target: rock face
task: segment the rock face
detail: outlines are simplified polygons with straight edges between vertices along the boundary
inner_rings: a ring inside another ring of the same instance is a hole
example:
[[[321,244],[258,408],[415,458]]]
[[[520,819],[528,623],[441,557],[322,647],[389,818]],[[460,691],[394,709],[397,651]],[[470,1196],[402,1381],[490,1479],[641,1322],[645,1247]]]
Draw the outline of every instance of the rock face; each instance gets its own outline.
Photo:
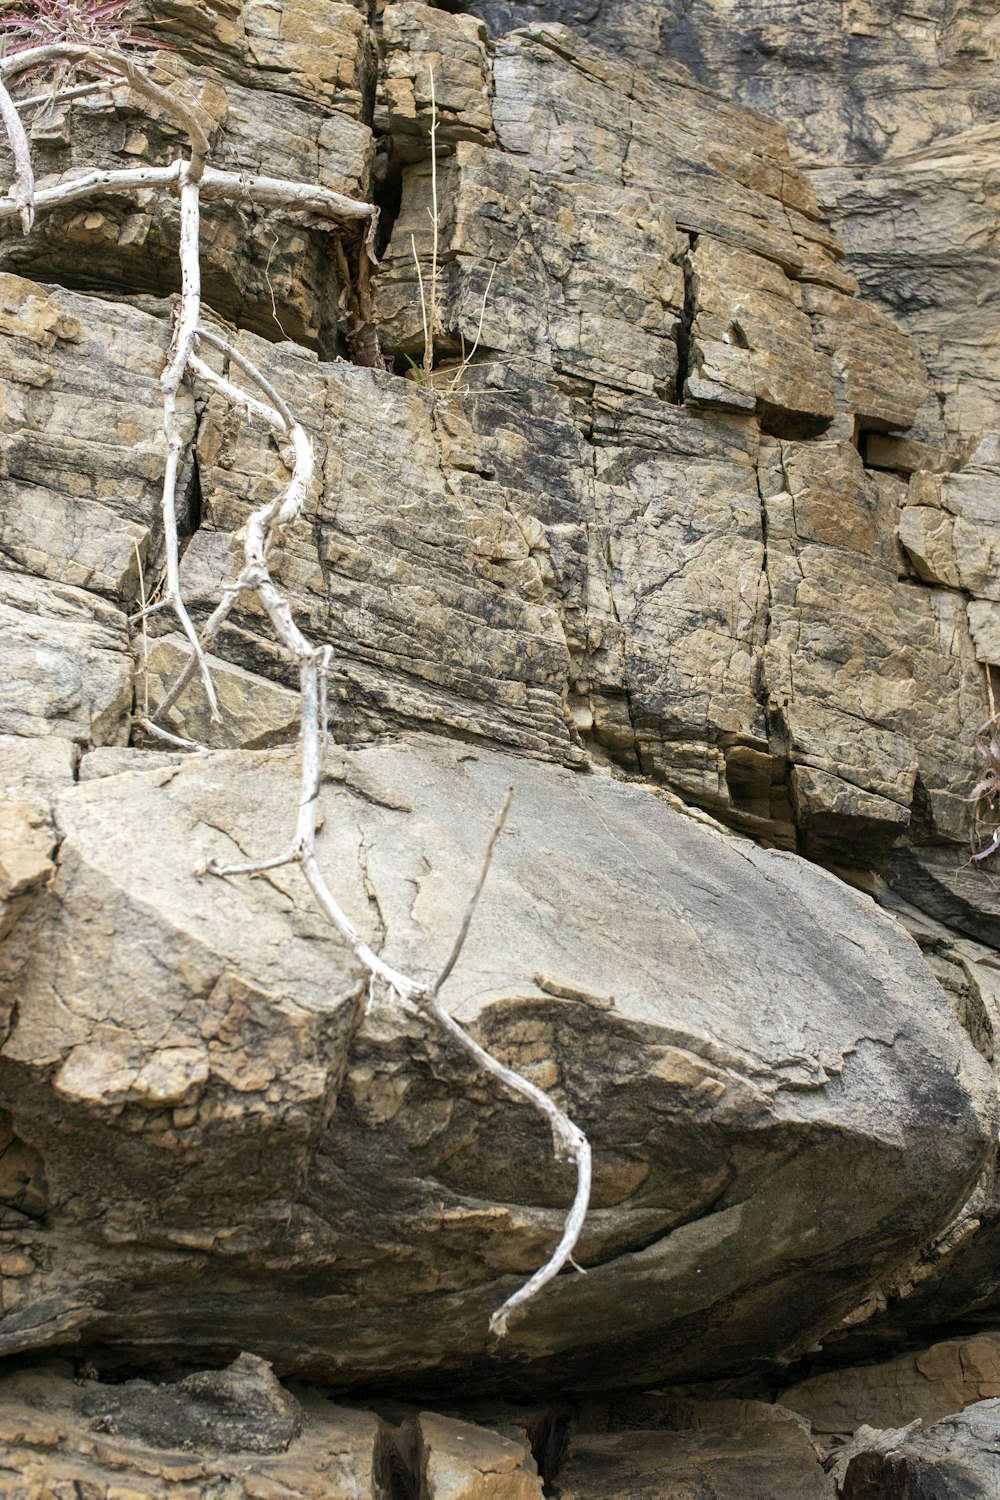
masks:
[[[462,15],[405,0],[368,19],[352,4],[246,5],[216,13],[179,3],[142,12],[169,43],[152,65],[194,101],[219,165],[379,197],[382,268],[374,316],[383,354],[360,350],[359,246],[255,204],[206,215],[205,307],[279,388],[313,439],[318,469],[302,525],[275,548],[274,573],[303,629],[332,650],[321,861],[351,918],[386,960],[432,979],[448,953],[506,785],[515,810],[446,1002],[488,1047],[563,1102],[594,1142],[596,1197],[577,1255],[589,1274],[561,1276],[496,1345],[487,1315],[553,1248],[573,1185],[533,1115],[484,1084],[422,1021],[376,995],[291,868],[251,881],[195,878],[210,857],[247,859],[286,847],[296,800],[296,680],[255,601],[239,603],[215,645],[222,726],[190,688],[164,726],[212,753],[154,753],[133,731],[133,706],[154,705],[184,646],[164,615],[128,627],[163,568],[161,370],[170,335],[174,218],[149,195],[74,204],[0,240],[0,1122],[0,1353],[79,1347],[123,1373],[253,1357],[344,1391],[588,1390],[769,1372],[840,1329],[874,1339],[996,1302],[995,1078],[1000,912],[993,881],[966,867],[977,728],[991,710],[987,666],[998,658],[996,370],[974,358],[993,311],[951,322],[962,244],[991,264],[985,82],[956,66],[934,93],[911,73],[929,115],[898,160],[800,170],[783,129],[706,86],[753,7],[481,2]],[[181,402],[182,590],[201,621],[238,565],[246,518],[288,473],[263,431],[198,384]],[[723,1469],[806,1495],[830,1493],[795,1420],[776,1419],[791,1470],[775,1478],[759,1411],[736,1436],[575,1434],[565,1485],[582,1500],[631,1447],[637,1483],[712,1484]],[[177,138],[122,89],[37,115],[31,130],[41,178],[170,157]],[[539,1476],[503,1433],[464,1471],[461,1432],[428,1415],[398,1451],[430,1497],[538,1494]],[[948,179],[946,280],[917,298],[922,246],[906,205]],[[223,1398],[200,1378],[195,1390],[122,1396],[145,1444],[164,1402]],[[942,100],[968,114],[969,150],[930,146]],[[849,7],[848,32],[883,37],[894,6]],[[750,33],[766,52],[782,28],[828,34],[794,8]],[[986,9],[957,8],[940,37],[989,37]],[[817,86],[823,110],[846,109],[848,68],[838,62]],[[874,204],[898,225],[884,254],[864,239]],[[693,72],[649,48],[667,32]],[[879,893],[891,917],[821,866]]]

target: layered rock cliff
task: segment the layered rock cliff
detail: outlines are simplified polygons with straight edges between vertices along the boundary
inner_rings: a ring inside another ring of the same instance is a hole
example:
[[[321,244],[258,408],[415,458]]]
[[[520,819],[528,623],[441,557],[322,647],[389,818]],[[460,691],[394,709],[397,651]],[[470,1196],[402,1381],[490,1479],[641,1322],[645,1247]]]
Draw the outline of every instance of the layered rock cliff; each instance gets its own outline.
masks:
[[[352,1417],[350,1474],[372,1494],[443,1494],[460,1397],[566,1399],[623,1386],[783,1379],[789,1361],[874,1354],[993,1313],[997,1301],[994,1034],[1000,1019],[1000,902],[989,864],[970,866],[977,729],[990,715],[1000,632],[995,264],[995,6],[911,18],[888,1],[809,19],[790,6],[514,3],[238,6],[136,5],[134,27],[169,43],[146,63],[194,106],[220,166],[373,199],[381,209],[374,302],[351,238],[256,200],[208,207],[201,255],[207,313],[295,407],[319,459],[304,519],[276,548],[273,571],[303,629],[333,649],[320,859],[345,910],[386,961],[430,978],[444,963],[506,785],[516,797],[469,940],[444,992],[448,1007],[500,1058],[552,1093],[589,1133],[596,1189],[578,1260],[494,1342],[488,1314],[553,1248],[573,1184],[534,1117],[484,1080],[426,1025],[376,992],[290,868],[250,881],[197,881],[195,865],[271,854],[295,821],[297,677],[252,598],[236,606],[213,649],[221,724],[192,685],[165,722],[208,752],[163,750],[133,720],[159,697],[186,649],[163,615],[129,625],[163,565],[161,374],[177,282],[175,209],[146,188],[41,212],[30,235],[0,219],[0,790],[1,1353],[71,1352],[103,1376],[176,1374],[250,1355],[347,1397],[431,1395],[454,1404],[449,1418]],[[202,622],[239,566],[246,518],[287,470],[267,434],[197,382],[181,399],[182,590]],[[41,183],[174,157],[177,132],[120,89],[35,109],[30,138]],[[831,1493],[796,1420],[739,1408],[711,1463],[788,1462],[783,1493]],[[608,1495],[630,1421],[606,1410],[574,1416],[562,1493]],[[50,1465],[101,1464],[73,1393],[49,1396],[56,1438],[39,1438],[30,1384],[10,1389],[23,1450]],[[649,1472],[702,1473],[701,1410],[645,1413]],[[539,1493],[522,1430],[481,1461],[518,1496]],[[551,1411],[527,1436],[552,1478]],[[426,371],[428,297],[439,315]]]

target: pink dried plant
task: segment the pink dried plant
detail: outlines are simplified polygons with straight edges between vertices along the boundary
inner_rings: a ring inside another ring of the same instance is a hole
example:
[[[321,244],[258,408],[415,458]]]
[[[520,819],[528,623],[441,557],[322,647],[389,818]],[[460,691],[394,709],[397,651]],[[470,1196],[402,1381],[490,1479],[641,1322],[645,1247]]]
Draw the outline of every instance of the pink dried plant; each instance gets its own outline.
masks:
[[[61,42],[110,48],[130,46],[149,47],[157,43],[134,35],[127,27],[123,16],[132,0],[57,0],[0,0],[0,45],[7,55],[46,43]]]

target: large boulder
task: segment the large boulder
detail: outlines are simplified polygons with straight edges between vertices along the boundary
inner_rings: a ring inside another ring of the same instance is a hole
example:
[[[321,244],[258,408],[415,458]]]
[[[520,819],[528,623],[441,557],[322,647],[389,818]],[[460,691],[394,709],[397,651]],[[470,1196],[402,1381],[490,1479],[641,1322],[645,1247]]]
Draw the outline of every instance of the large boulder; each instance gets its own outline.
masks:
[[[867,899],[795,856],[761,849],[677,811],[651,788],[420,737],[331,757],[320,859],[349,914],[389,962],[431,979],[451,947],[504,787],[515,786],[514,809],[462,958],[443,992],[449,1009],[498,1055],[561,1099],[595,1144],[595,1199],[577,1255],[588,1274],[559,1277],[497,1344],[487,1335],[488,1314],[553,1248],[572,1189],[572,1173],[553,1164],[548,1131],[531,1110],[500,1093],[422,1019],[369,994],[364,973],[314,909],[294,867],[256,879],[196,879],[198,863],[271,854],[286,845],[296,798],[296,756],[286,752],[226,752],[185,760],[101,750],[98,774],[69,787],[55,802],[58,872],[11,931],[0,1098],[18,1159],[31,1165],[34,1197],[4,1188],[4,1353],[79,1344],[136,1358],[220,1360],[247,1346],[278,1369],[347,1385],[577,1387],[712,1376],[786,1359],[850,1312],[882,1274],[918,1249],[964,1201],[993,1136],[993,1081],[910,940]]]

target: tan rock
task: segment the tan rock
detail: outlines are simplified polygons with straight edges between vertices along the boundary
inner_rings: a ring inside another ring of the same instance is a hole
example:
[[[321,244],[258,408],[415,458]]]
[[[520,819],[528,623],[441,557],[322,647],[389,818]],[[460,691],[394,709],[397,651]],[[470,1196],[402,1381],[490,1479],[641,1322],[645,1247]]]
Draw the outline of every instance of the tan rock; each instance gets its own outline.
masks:
[[[56,1366],[23,1371],[0,1381],[0,1438],[4,1445],[5,1478],[11,1493],[29,1500],[50,1500],[83,1492],[92,1500],[213,1500],[239,1486],[239,1494],[254,1500],[381,1500],[385,1492],[378,1476],[386,1428],[374,1414],[337,1407],[319,1398],[305,1398],[302,1431],[271,1452],[231,1451],[206,1428],[206,1413],[222,1436],[229,1419],[247,1416],[233,1399],[198,1402],[192,1390],[186,1421],[182,1397],[176,1399],[177,1412],[158,1434],[148,1412],[158,1398],[163,1406],[176,1386],[138,1382],[102,1386],[95,1380],[74,1380]],[[218,1372],[206,1371],[189,1378],[187,1384],[219,1382]],[[148,1433],[143,1437],[130,1430],[130,1404]]]
[[[108,597],[128,609],[138,597],[140,565],[151,592],[160,563],[161,529],[159,520],[163,457],[161,372],[170,331],[163,322],[137,310],[60,290],[46,290],[20,277],[0,273],[0,303],[5,336],[0,343],[0,368],[7,377],[0,390],[0,547],[18,566],[39,577]],[[179,473],[179,522],[189,527],[193,472],[188,458]],[[177,407],[182,437],[190,441],[195,427],[192,393],[183,391]]]
[[[55,840],[51,829],[29,804],[0,800],[0,942],[6,937],[48,881],[54,870],[52,858]]]
[[[662,1403],[661,1411],[636,1414],[658,1430],[613,1431],[609,1433],[578,1432],[571,1437],[555,1483],[558,1500],[632,1500],[638,1496],[667,1500],[682,1496],[710,1494],[718,1500],[766,1500],[779,1495],[785,1500],[832,1500],[837,1489],[823,1470],[804,1424],[783,1407],[750,1401],[720,1401],[707,1403]]]
[[[829,356],[814,348],[810,323],[802,308],[801,292],[779,266],[743,251],[734,250],[702,234],[689,254],[694,308],[691,336],[692,372],[688,375],[685,391],[693,399],[770,413],[831,417],[834,411],[832,370]]]
[[[238,1336],[277,1369],[351,1386],[387,1378],[480,1392],[516,1381],[584,1388],[713,1374],[812,1342],[942,1225],[993,1140],[991,1079],[910,940],[869,902],[819,869],[706,828],[640,786],[429,737],[340,753],[324,788],[320,859],[348,916],[392,964],[431,973],[443,962],[504,787],[515,784],[515,809],[475,920],[475,936],[448,984],[448,1002],[501,1059],[564,1095],[595,1145],[595,1204],[578,1254],[589,1274],[558,1279],[498,1348],[488,1334],[488,1314],[542,1257],[559,1231],[572,1183],[528,1109],[480,1101],[464,1060],[378,998],[365,1016],[368,987],[349,951],[320,919],[294,866],[255,879],[197,880],[192,867],[211,857],[246,859],[288,846],[299,782],[293,753],[240,751],[177,759],[148,753],[148,767],[85,780],[58,797],[59,865],[48,897],[6,937],[0,1105],[19,1144],[1,1180],[0,1256],[28,1257],[34,1269],[4,1280],[0,1348],[13,1353],[78,1338],[135,1355],[151,1345],[190,1361]],[[903,1106],[915,1087],[957,1114],[954,1131],[929,1132]],[[572,997],[581,992],[616,999],[608,1009]],[[661,1151],[664,1113],[672,1122],[668,1157]],[[818,1171],[817,1128],[829,1170]]]
[[[119,611],[80,590],[34,580],[25,575],[0,571],[0,731],[17,735],[56,736],[83,744],[99,743],[122,744],[128,739],[132,696],[132,664],[125,619]]]
[[[971,601],[968,606],[969,625],[978,661],[1000,665],[1000,605],[990,601]]]
[[[373,146],[371,128],[363,122],[375,61],[371,31],[355,6],[344,0],[327,5],[311,0],[250,1],[210,18],[195,5],[152,6],[134,22],[151,24],[166,47],[147,60],[161,86],[185,93],[208,130],[217,167],[319,184],[361,198],[367,198]],[[243,206],[206,206],[202,261],[204,301],[220,315],[256,327],[269,338],[292,338],[333,351],[345,330],[329,236],[258,208],[249,198]],[[172,292],[176,285],[177,211],[171,195],[110,199],[40,213],[30,237],[6,225],[0,233],[0,266],[40,278],[135,293]],[[138,159],[163,164],[177,154],[178,134],[119,89],[111,102],[102,97],[68,101],[32,143],[38,181],[49,186],[73,170],[134,167]]]
[[[319,455],[325,490],[316,498],[315,530],[292,536],[277,555],[275,572],[290,593],[300,620],[334,647],[337,685],[331,708],[334,733],[355,734],[392,724],[437,723],[477,739],[493,739],[558,758],[580,760],[563,705],[569,653],[561,617],[544,575],[546,555],[521,512],[522,492],[443,460],[437,430],[446,427],[450,402],[462,416],[462,398],[435,395],[411,382],[341,364],[329,367],[282,349],[272,357],[304,417],[320,435]],[[215,607],[221,578],[234,576],[240,555],[232,534],[247,519],[247,497],[265,496],[284,471],[266,439],[212,404],[199,442],[203,501],[214,528],[199,530],[184,553],[183,584],[197,611]],[[288,672],[271,644],[260,644],[268,628],[253,601],[235,612],[219,651],[240,666],[259,669],[262,655],[276,675]]]
[[[907,504],[900,512],[899,527],[899,538],[919,578],[929,583],[959,588],[960,582],[953,541],[954,518],[937,507]]]
[[[475,1424],[424,1412],[417,1423],[419,1482],[419,1500],[542,1500],[542,1483],[527,1445]]]
[[[814,1376],[781,1392],[781,1403],[805,1416],[818,1436],[853,1433],[862,1423],[875,1427],[900,1427],[919,1418],[925,1427],[980,1400],[1000,1397],[1000,1335],[988,1332],[967,1338],[951,1340],[886,1361],[841,1369]]]
[[[16,735],[0,734],[0,796],[8,800],[47,804],[50,793],[73,782],[78,752],[71,740],[52,737],[41,739]]]
[[[411,0],[386,6],[382,19],[382,37],[385,59],[380,81],[380,101],[383,114],[376,122],[392,135],[394,150],[400,160],[418,159],[427,153],[431,126],[430,72],[433,78],[437,115],[436,137],[439,149],[463,140],[492,144],[491,71],[486,48],[486,27],[469,16],[451,14]]]
[[[997,432],[997,402],[1000,397],[1000,324],[992,301],[981,296],[980,287],[995,281],[998,261],[993,232],[998,203],[995,168],[999,130],[991,108],[978,124],[946,86],[934,92],[933,111],[916,77],[896,98],[896,105],[910,115],[884,161],[870,161],[865,167],[827,166],[811,175],[822,199],[832,213],[848,250],[848,263],[861,280],[866,300],[880,302],[918,342],[931,373],[934,395],[921,412],[916,436],[965,460],[987,434]],[[934,78],[943,81],[952,65],[951,89],[968,81],[970,61],[953,57],[933,63]],[[882,99],[868,121],[881,135]],[[919,136],[909,157],[901,141],[915,133]],[[857,118],[857,97],[852,77],[849,110]],[[884,137],[879,141],[879,157],[887,142]]]
[[[673,395],[677,364],[675,340],[684,295],[682,274],[674,259],[675,218],[655,195],[584,182],[546,180],[500,152],[460,143],[453,158],[440,171],[440,192],[449,204],[438,249],[443,267],[439,292],[441,334],[436,346],[456,356],[477,342],[566,374],[669,399]],[[391,348],[413,356],[422,352],[423,336],[419,286],[412,256],[411,237],[420,258],[425,289],[431,276],[430,175],[426,164],[405,171],[401,211],[387,258],[379,304]]]
[[[299,733],[300,705],[298,694],[210,654],[207,658],[223,721],[219,722],[211,719],[203,686],[197,677],[182,693],[175,707],[157,722],[174,733],[212,748],[258,748],[295,742]],[[143,710],[147,701],[152,707],[161,700],[189,658],[190,650],[184,637],[176,634],[151,639],[147,656],[140,647],[137,660],[137,705]]]
[[[841,391],[841,408],[853,412],[863,428],[881,430],[911,427],[928,394],[926,370],[915,345],[900,332],[887,316],[870,303],[821,286],[804,286],[802,295],[804,308],[813,316],[817,344],[832,355]]]
[[[665,175],[671,180],[670,205],[683,229],[712,234],[729,244],[756,251],[790,268],[801,268],[802,254],[784,207],[786,193],[817,213],[811,190],[791,163],[782,133],[740,111],[732,111],[718,97],[678,80],[654,80],[604,53],[595,52],[564,27],[530,26],[498,44],[494,65],[494,125],[503,150],[522,156],[533,170],[661,191]]]

